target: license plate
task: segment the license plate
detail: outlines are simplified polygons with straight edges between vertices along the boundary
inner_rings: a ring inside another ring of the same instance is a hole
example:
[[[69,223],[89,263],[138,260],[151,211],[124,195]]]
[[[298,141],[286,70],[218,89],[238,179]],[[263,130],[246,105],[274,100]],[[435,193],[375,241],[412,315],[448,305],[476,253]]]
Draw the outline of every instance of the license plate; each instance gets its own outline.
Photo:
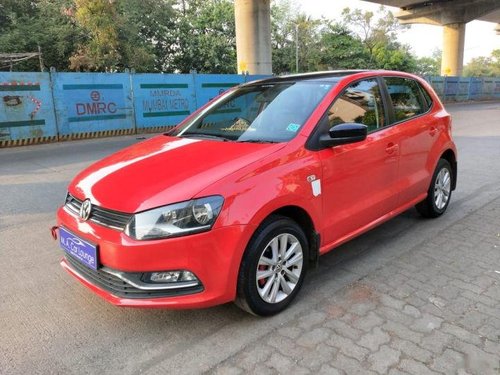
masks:
[[[97,260],[97,246],[91,244],[68,231],[63,228],[59,228],[60,246],[64,249],[66,253],[75,258],[83,264],[92,269],[97,270],[98,261]]]

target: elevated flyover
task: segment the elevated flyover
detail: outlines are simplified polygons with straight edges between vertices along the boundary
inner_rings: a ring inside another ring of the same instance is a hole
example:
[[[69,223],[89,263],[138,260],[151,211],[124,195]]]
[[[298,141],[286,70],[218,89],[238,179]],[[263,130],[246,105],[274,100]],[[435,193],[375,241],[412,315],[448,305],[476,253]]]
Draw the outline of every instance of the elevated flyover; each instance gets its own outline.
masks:
[[[364,0],[374,3],[400,8],[402,10],[396,15],[402,24],[410,24],[417,23],[443,26],[443,38],[441,75],[450,76],[458,76],[462,75],[465,35],[465,24],[473,20],[479,20],[497,23],[495,30],[500,35],[500,0],[434,0],[430,1],[408,0]]]
[[[464,45],[465,37],[465,24],[473,20],[480,20],[497,23],[495,30],[500,35],[500,0],[363,0],[402,9],[396,17],[404,24],[420,23],[443,26],[443,38],[441,75],[448,76],[461,76],[463,68]],[[235,0],[235,14],[238,73],[248,72],[252,74],[272,74],[271,45],[270,0]]]

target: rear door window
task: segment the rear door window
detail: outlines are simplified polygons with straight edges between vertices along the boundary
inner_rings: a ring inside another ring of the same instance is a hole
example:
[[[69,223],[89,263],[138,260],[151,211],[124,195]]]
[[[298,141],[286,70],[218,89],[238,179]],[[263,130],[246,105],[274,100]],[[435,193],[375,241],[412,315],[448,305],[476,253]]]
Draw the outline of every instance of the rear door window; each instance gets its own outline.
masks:
[[[394,111],[394,122],[400,122],[414,117],[426,112],[428,109],[428,104],[423,99],[418,83],[412,79],[397,77],[388,77],[384,78]]]

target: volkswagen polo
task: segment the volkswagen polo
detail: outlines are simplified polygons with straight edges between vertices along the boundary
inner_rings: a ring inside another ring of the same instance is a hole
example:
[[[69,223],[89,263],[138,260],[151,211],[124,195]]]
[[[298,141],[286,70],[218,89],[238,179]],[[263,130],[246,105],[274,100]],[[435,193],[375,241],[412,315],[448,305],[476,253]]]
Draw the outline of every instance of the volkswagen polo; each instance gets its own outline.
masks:
[[[457,182],[457,152],[451,134],[451,119],[433,89],[421,78],[405,73],[386,71],[335,71],[270,78],[238,86],[222,94],[194,113],[170,131],[129,147],[97,162],[83,171],[70,183],[65,203],[58,211],[55,233],[64,252],[61,265],[80,282],[111,303],[121,306],[152,308],[201,308],[233,301],[251,313],[263,316],[275,314],[287,307],[299,292],[308,268],[316,264],[319,256],[414,206],[425,217],[436,218],[445,212]]]

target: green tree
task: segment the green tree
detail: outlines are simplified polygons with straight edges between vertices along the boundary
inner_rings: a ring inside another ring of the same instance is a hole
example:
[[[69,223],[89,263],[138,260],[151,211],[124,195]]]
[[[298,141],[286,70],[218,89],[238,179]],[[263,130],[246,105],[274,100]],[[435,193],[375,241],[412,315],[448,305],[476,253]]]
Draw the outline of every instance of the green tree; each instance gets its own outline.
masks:
[[[373,12],[345,8],[342,13],[343,24],[353,30],[360,39],[368,52],[370,59],[368,64],[370,68],[374,68],[392,70],[399,70],[413,72],[416,68],[416,64],[415,59],[409,50],[409,47],[401,45],[397,40],[397,34],[407,29],[409,26],[405,25],[401,25],[391,12],[382,6],[377,14],[378,19]]]
[[[296,46],[295,42],[296,34],[294,15],[298,12],[298,9],[294,9],[290,1],[276,1],[271,3],[271,36],[272,56],[273,72],[277,74],[295,72],[295,60]]]
[[[351,32],[347,29],[345,25],[335,23],[331,21],[327,21],[327,26],[322,30],[320,46],[321,44],[320,64],[321,70],[336,69],[364,69],[369,67],[370,56],[360,39],[353,36]]]
[[[72,21],[71,14],[72,0],[39,0],[35,1],[23,0],[18,1],[2,0],[0,7],[0,52],[38,52],[38,46],[40,46],[45,67],[53,66],[62,71],[68,70],[68,57],[75,52],[77,43],[84,37],[83,31]],[[38,71],[40,67],[38,59],[31,59],[15,65],[14,69],[21,71]]]
[[[94,70],[98,71],[107,70],[113,70],[122,58],[118,49],[119,45],[118,34],[117,14],[115,4],[108,0],[75,0],[75,19],[78,25],[88,33],[88,39],[79,46],[77,53],[70,58],[72,69],[81,70]]]
[[[120,32],[120,39],[125,41],[125,49],[124,54],[129,66],[134,68],[137,71],[156,71],[158,72],[167,71],[172,63],[172,57],[175,50],[175,44],[177,39],[176,20],[178,14],[174,8],[176,1],[172,0],[122,0],[117,3],[119,13],[122,14],[124,27]],[[136,46],[142,46],[142,49],[146,54],[142,56],[137,56],[137,50]],[[144,60],[148,61],[147,65],[139,65]],[[143,11],[147,8],[147,12]]]
[[[315,71],[320,70],[321,50],[320,40],[321,38],[321,26],[322,22],[300,13],[295,20],[296,28],[296,36],[298,43],[298,62],[299,72]]]
[[[500,49],[495,49],[497,50],[492,51],[491,55],[487,57],[481,56],[482,57],[473,58],[464,68],[464,76],[471,77],[500,77]]]
[[[172,53],[172,61],[168,65],[167,70],[182,73],[187,73],[193,69],[203,73],[236,73],[236,43],[235,36],[234,3],[229,0],[183,0],[178,8],[177,19],[177,37]]]
[[[79,26],[87,32],[87,37],[79,46],[77,52],[70,58],[71,68],[76,70],[105,71],[121,71],[125,68],[130,68],[140,72],[161,71],[164,64],[163,59],[159,58],[168,50],[175,41],[174,28],[174,12],[172,0],[121,0],[117,1],[109,0],[75,0],[75,19]],[[143,9],[149,9],[146,14]]]
[[[372,59],[373,67],[379,69],[394,70],[410,72],[414,72],[416,69],[416,62],[414,57],[410,52],[408,47],[403,46],[396,42],[393,42],[388,44],[377,44],[374,48],[372,54]]]
[[[492,71],[494,76],[499,77],[500,77],[500,49],[496,49],[491,52],[492,63]]]
[[[271,23],[272,33],[271,37],[272,49],[273,70],[274,74],[292,73],[299,72],[320,70],[321,62],[321,47],[320,45],[322,22],[321,20],[314,19],[299,10],[292,2],[286,0],[273,3],[271,9]]]
[[[442,53],[440,49],[436,49],[430,57],[423,57],[416,59],[416,66],[415,73],[424,76],[436,76],[440,75],[441,71],[441,57]]]

